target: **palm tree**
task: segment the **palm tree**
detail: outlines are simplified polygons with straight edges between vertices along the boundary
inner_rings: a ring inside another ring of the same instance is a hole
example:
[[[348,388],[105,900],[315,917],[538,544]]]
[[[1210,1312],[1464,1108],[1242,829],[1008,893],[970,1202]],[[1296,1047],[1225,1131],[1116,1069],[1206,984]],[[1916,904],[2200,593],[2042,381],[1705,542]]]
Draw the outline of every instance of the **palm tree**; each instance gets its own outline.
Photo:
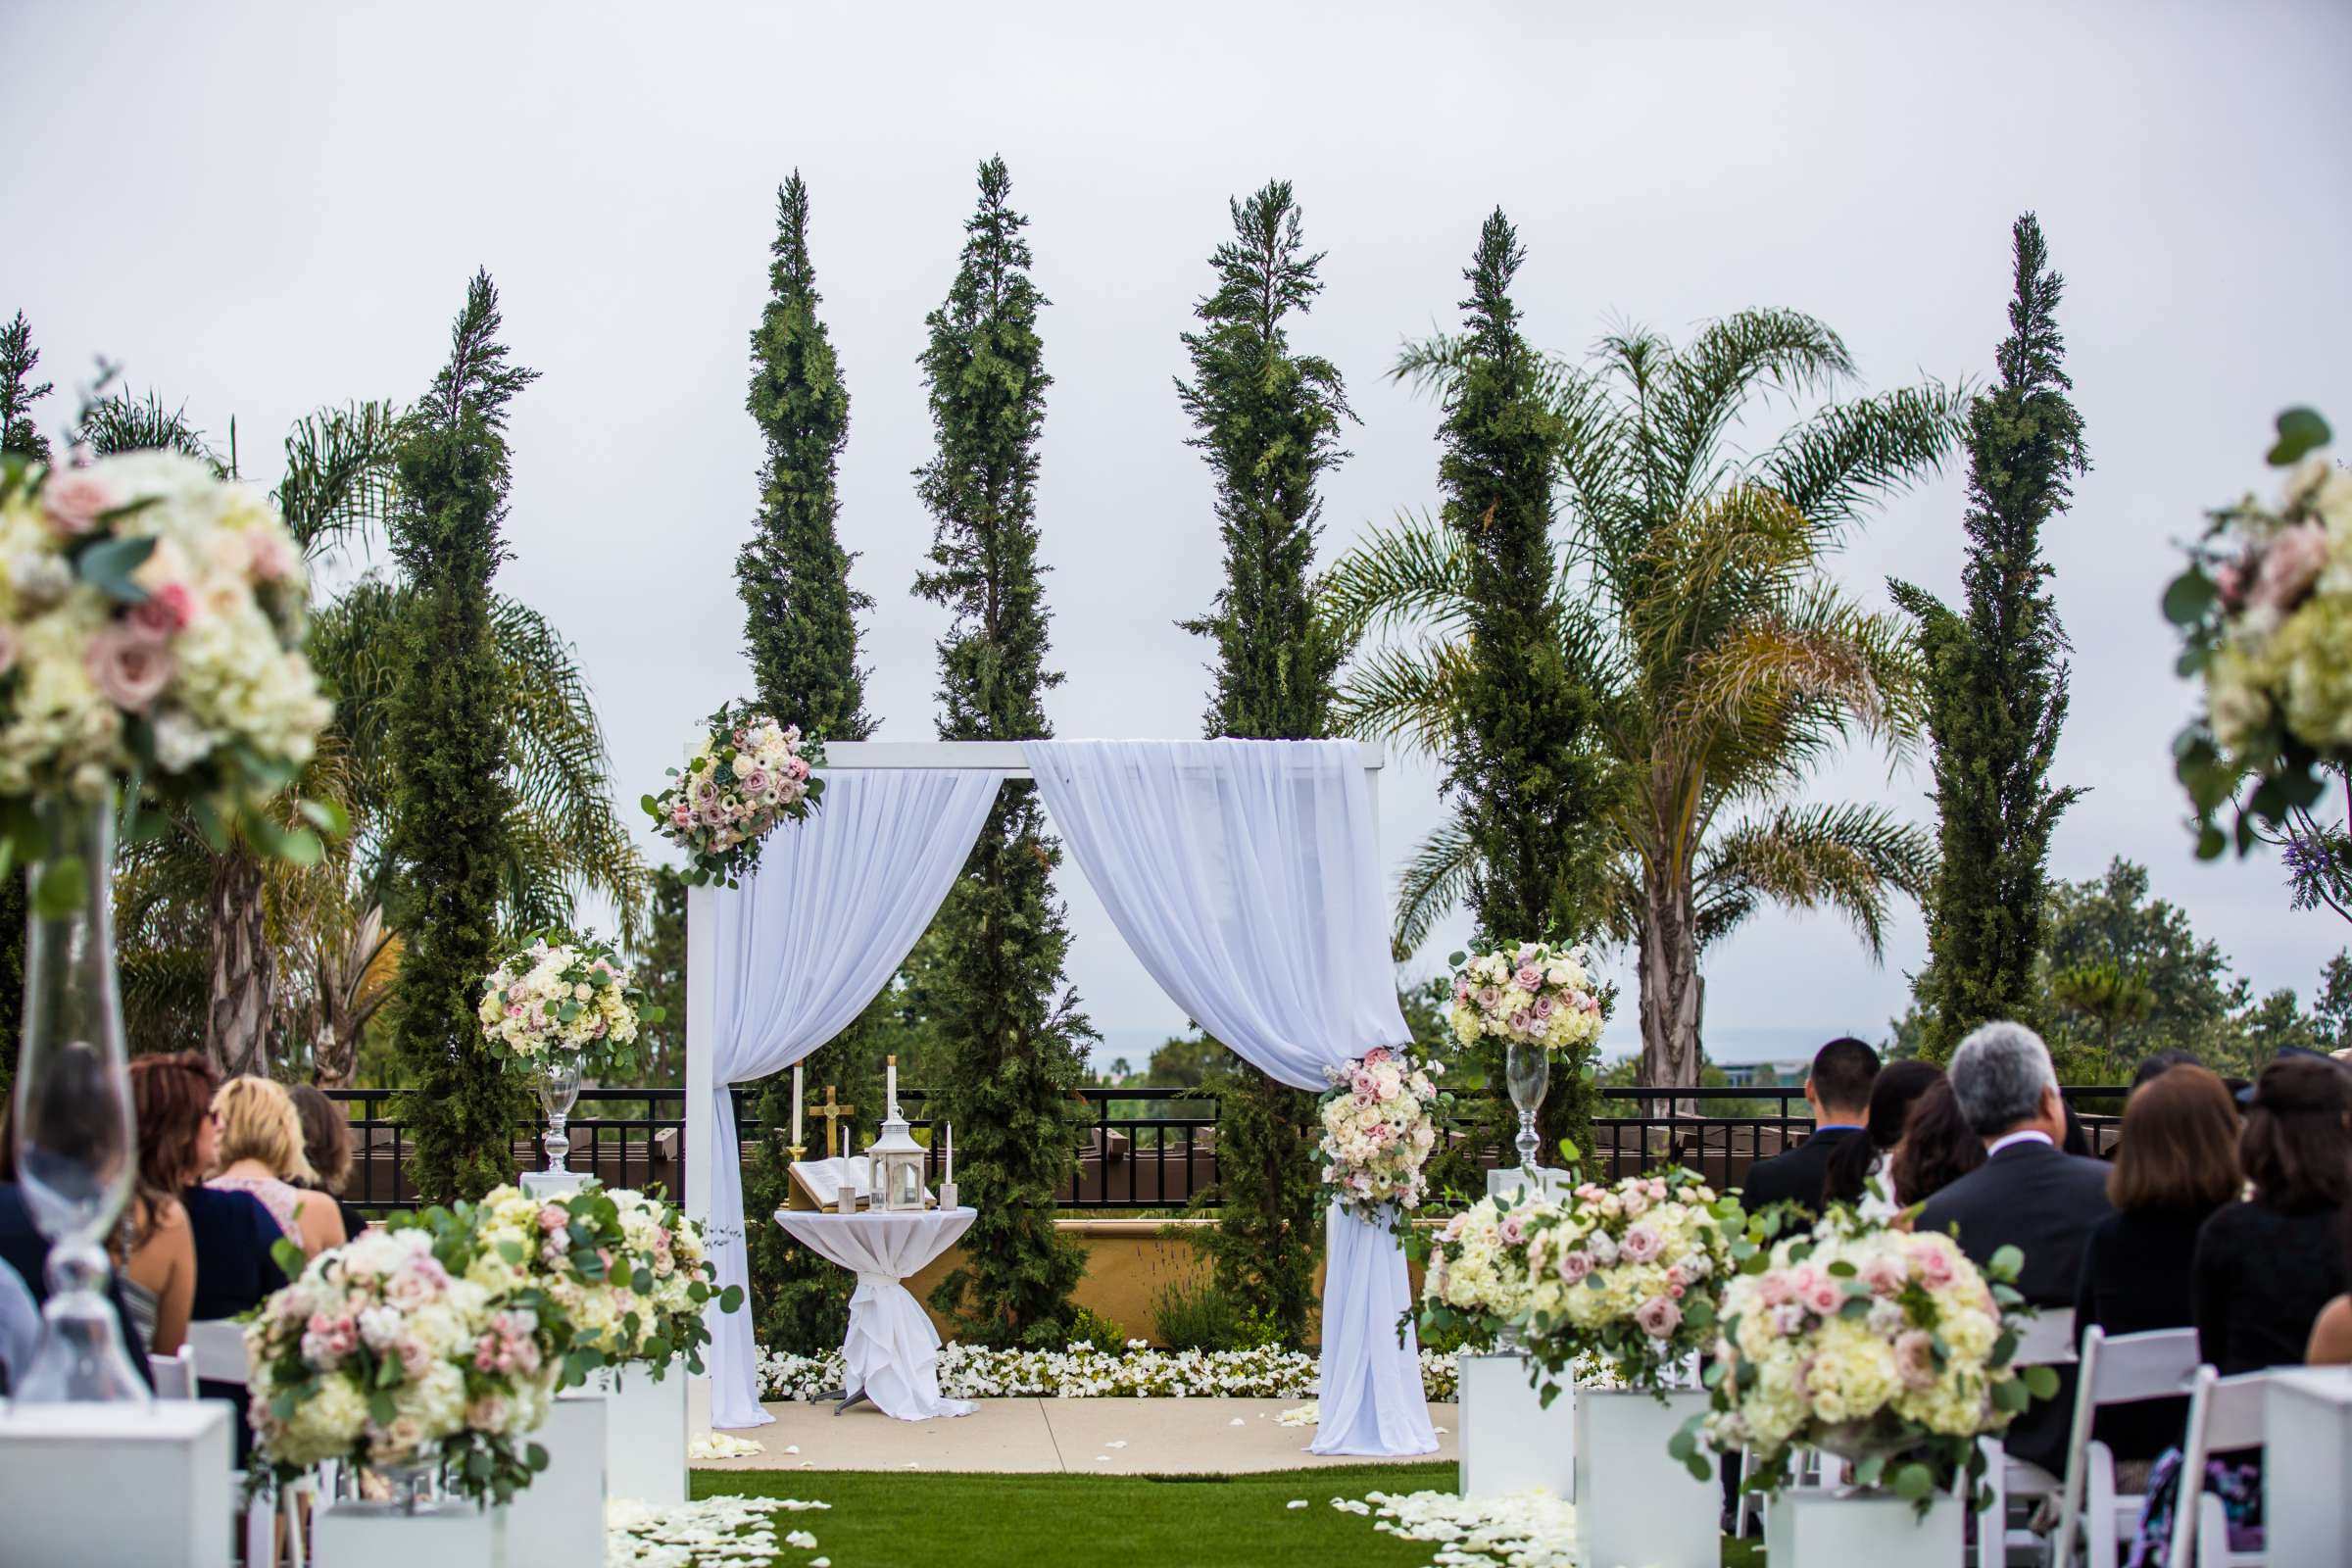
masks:
[[[1704,325],[1683,349],[1644,329],[1608,335],[1590,364],[1547,363],[1544,393],[1558,418],[1561,511],[1552,600],[1563,655],[1602,705],[1601,743],[1624,784],[1608,815],[1616,866],[1592,932],[1638,953],[1643,1082],[1681,1088],[1700,1078],[1701,953],[1766,904],[1841,912],[1878,957],[1893,893],[1921,897],[1934,867],[1933,838],[1877,808],[1789,801],[1828,752],[1856,734],[1905,753],[1920,731],[1918,659],[1899,618],[1861,608],[1828,579],[1824,564],[1870,502],[1937,468],[1964,416],[1965,392],[1934,385],[1817,406],[1756,457],[1732,456],[1725,439],[1753,395],[1823,399],[1855,374],[1845,346],[1826,325],[1792,311],[1749,311]],[[1442,756],[1456,735],[1456,692],[1465,668],[1470,562],[1459,536],[1423,515],[1376,531],[1332,567],[1323,608],[1349,644],[1381,636],[1351,663],[1336,721],[1346,732]],[[1455,821],[1419,846],[1400,882],[1396,936],[1400,957],[1463,896],[1472,868],[1467,837]],[[1458,339],[1408,343],[1393,374],[1443,394],[1464,362]]]

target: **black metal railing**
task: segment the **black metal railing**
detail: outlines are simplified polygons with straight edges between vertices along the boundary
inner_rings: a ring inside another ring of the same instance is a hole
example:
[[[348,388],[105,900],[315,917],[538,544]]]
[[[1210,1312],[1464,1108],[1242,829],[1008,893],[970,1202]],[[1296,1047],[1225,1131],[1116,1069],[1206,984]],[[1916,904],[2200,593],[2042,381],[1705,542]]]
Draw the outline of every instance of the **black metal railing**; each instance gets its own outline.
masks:
[[[1057,1197],[1058,1206],[1081,1211],[1170,1209],[1217,1201],[1219,1102],[1214,1096],[1184,1089],[1121,1087],[1076,1090],[1069,1123],[1076,1153],[1071,1181]],[[1750,1087],[1690,1089],[1603,1088],[1598,1099],[1632,1106],[1631,1114],[1596,1116],[1592,1167],[1613,1181],[1670,1160],[1690,1167],[1719,1187],[1737,1186],[1751,1164],[1800,1143],[1813,1127],[1798,1087]],[[665,1089],[584,1088],[567,1129],[572,1141],[569,1165],[612,1185],[683,1191],[685,1091]],[[409,1150],[405,1125],[388,1113],[394,1090],[327,1090],[352,1112],[355,1168],[346,1198],[362,1209],[414,1208],[418,1201],[405,1175]],[[2095,1153],[2107,1153],[2119,1123],[2123,1088],[2076,1085],[2062,1089]],[[929,1175],[934,1184],[945,1175],[946,1139],[933,1137],[925,1091],[906,1089],[899,1096],[910,1126],[929,1147]],[[542,1122],[518,1122],[512,1148],[516,1172],[540,1168]],[[739,1145],[749,1151],[765,1135],[745,1089],[733,1095]],[[803,1129],[811,1157],[824,1153],[825,1125],[811,1120]],[[1480,1116],[1465,1109],[1449,1137]]]

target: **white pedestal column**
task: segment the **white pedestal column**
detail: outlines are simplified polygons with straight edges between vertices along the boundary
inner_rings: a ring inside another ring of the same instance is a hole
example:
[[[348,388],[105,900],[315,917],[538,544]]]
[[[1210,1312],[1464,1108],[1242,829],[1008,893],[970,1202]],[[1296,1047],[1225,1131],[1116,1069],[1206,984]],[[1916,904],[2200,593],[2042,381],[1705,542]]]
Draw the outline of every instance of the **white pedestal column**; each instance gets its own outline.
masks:
[[[314,1516],[312,1559],[324,1568],[500,1568],[506,1510],[485,1508],[466,1499],[420,1504],[415,1512],[405,1512],[398,1503],[373,1501],[342,1502]]]
[[[603,1561],[609,1403],[595,1395],[569,1394],[553,1400],[547,1421],[527,1439],[547,1448],[550,1464],[507,1504],[505,1568],[571,1568]]]
[[[1766,1556],[1773,1568],[1856,1568],[1869,1564],[1900,1564],[1909,1568],[1960,1568],[1964,1550],[1966,1510],[1960,1499],[1938,1493],[1923,1518],[1910,1502],[1889,1493],[1847,1494],[1828,1489],[1791,1489],[1767,1501],[1765,1524]]]
[[[589,1392],[601,1396],[607,1405],[607,1484],[610,1496],[664,1505],[685,1502],[688,1496],[689,1381],[680,1357],[657,1383],[646,1365],[599,1369],[586,1385]]]
[[[230,1410],[223,1402],[173,1400],[147,1405],[20,1405],[0,1410],[0,1560],[18,1568],[78,1568],[101,1562],[138,1563],[144,1568],[229,1568],[231,1549],[233,1430]]]
[[[1713,1478],[1701,1482],[1666,1450],[1668,1443],[1690,1417],[1707,1409],[1706,1394],[1681,1391],[1660,1398],[1644,1393],[1585,1389],[1576,1394],[1574,1453],[1576,1520],[1581,1561],[1610,1568],[1716,1568],[1720,1561],[1721,1492]],[[1776,1557],[1772,1568],[1786,1568]]]
[[[2352,1563],[2352,1369],[2338,1367],[2274,1370],[2265,1398],[2264,1520],[2275,1562]],[[2278,1553],[2290,1543],[2293,1552],[2284,1560]]]
[[[1530,1386],[1531,1361],[1519,1353],[1464,1353],[1457,1358],[1459,1410],[1456,1416],[1460,1494],[1465,1497],[1485,1497],[1542,1487],[1563,1500],[1570,1500],[1575,1483],[1575,1407],[1578,1392],[1564,1383],[1548,1409],[1543,1406],[1540,1389]]]

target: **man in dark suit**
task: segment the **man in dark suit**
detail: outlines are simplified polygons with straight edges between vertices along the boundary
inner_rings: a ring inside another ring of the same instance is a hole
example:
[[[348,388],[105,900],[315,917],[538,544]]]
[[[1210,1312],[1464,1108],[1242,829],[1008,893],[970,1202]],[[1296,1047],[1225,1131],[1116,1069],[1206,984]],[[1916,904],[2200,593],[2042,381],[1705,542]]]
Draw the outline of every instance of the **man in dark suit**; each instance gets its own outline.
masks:
[[[1825,1178],[1832,1153],[1846,1139],[1864,1136],[1872,1088],[1881,1064],[1875,1050],[1851,1037],[1834,1040],[1817,1051],[1803,1091],[1814,1119],[1814,1131],[1796,1148],[1753,1165],[1742,1186],[1742,1201],[1750,1212],[1780,1201],[1794,1201],[1811,1214],[1820,1210]]]
[[[1917,1219],[1917,1230],[1951,1232],[1965,1253],[1982,1266],[2004,1245],[2019,1248],[2024,1259],[2015,1287],[2030,1304],[2044,1309],[2072,1309],[2086,1237],[2111,1208],[2106,1189],[2108,1165],[2062,1152],[2067,1119],[2048,1052],[2037,1035],[2018,1023],[1998,1022],[1982,1026],[1963,1041],[1950,1063],[1949,1080],[1961,1112],[1987,1147],[1987,1162],[1932,1197]],[[2004,1441],[2009,1453],[2057,1474],[2063,1470],[2073,1400],[2072,1368],[2062,1367],[2059,1396],[2031,1405],[2010,1427]]]

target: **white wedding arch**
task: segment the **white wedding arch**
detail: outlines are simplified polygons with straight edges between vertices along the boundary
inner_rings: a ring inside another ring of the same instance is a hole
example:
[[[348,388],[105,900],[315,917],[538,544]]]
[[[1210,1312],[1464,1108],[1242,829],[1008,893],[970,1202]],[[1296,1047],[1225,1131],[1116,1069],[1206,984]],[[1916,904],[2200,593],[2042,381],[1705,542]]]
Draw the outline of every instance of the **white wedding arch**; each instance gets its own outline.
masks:
[[[787,1069],[847,1026],[887,983],[951,888],[1004,779],[1031,778],[1069,853],[1154,981],[1208,1033],[1282,1083],[1320,1090],[1326,1068],[1410,1037],[1396,999],[1378,853],[1377,781],[1385,760],[1380,747],[1348,741],[841,742],[826,748],[824,804],[808,820],[771,833],[757,870],[737,889],[692,888],[688,902],[686,1211],[706,1227],[722,1283],[748,1284],[738,1148],[728,1089]],[[1328,1217],[1318,1452],[1390,1455],[1435,1451],[1414,1342],[1396,1328],[1410,1304],[1402,1252],[1393,1234],[1334,1207]],[[690,1429],[762,1425],[749,1313],[713,1314],[709,1376],[690,1385]]]

